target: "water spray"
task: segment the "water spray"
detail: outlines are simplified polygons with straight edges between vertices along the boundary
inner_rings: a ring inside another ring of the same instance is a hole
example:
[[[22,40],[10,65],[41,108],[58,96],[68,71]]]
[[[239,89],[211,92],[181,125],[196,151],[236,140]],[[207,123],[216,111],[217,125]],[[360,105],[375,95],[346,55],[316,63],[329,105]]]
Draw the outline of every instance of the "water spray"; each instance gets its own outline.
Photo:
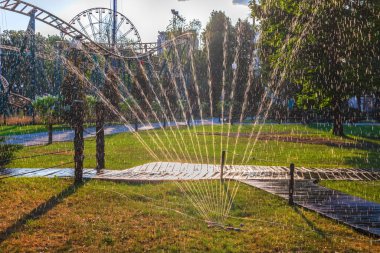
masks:
[[[241,226],[242,228],[243,224],[240,225],[240,227],[235,227],[228,225],[224,225],[218,222],[215,222],[206,220],[206,221],[208,228],[219,228],[223,230],[230,231],[238,231],[238,232],[242,231]],[[221,185],[225,184],[224,183],[224,170],[226,158],[227,151],[225,150],[223,150],[221,156],[220,178],[220,180]]]

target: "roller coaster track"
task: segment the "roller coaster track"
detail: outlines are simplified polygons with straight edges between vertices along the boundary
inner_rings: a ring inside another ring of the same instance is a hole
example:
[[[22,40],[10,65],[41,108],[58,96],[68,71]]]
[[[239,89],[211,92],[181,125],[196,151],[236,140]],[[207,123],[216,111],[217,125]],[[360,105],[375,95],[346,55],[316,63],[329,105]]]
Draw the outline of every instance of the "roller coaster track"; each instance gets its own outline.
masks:
[[[87,36],[65,21],[61,19],[53,14],[43,9],[29,3],[23,1],[15,0],[0,0],[0,8],[5,10],[21,14],[26,16],[30,16],[30,13],[35,12],[35,18],[40,21],[59,30],[63,34],[68,36],[74,39],[79,38],[88,43],[83,43],[83,45],[93,50],[112,57],[124,59],[128,60],[144,58],[153,54],[162,48],[167,47],[175,42],[178,45],[183,43],[191,37],[193,33],[186,33],[172,40],[167,41],[161,45],[151,49],[144,53],[133,56],[124,56],[120,54],[114,52],[101,45],[98,44],[93,41]]]

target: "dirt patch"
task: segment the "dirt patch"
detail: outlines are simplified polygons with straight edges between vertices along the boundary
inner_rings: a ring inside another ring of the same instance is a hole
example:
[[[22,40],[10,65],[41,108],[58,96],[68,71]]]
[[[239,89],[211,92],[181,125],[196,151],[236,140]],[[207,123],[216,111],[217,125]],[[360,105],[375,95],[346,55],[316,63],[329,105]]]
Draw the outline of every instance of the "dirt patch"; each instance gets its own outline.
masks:
[[[6,120],[7,125],[27,125],[32,123],[33,121],[32,117],[26,116],[22,117],[7,117]],[[35,119],[35,123],[41,123],[40,119],[37,116]],[[1,119],[1,123],[3,120],[4,119]]]
[[[286,142],[308,144],[325,145],[333,147],[348,148],[364,148],[369,149],[380,148],[380,145],[370,142],[362,141],[358,141],[350,139],[335,140],[327,138],[321,137],[312,137],[308,136],[304,137],[303,136],[291,135],[290,132],[278,132],[271,134],[267,133],[263,133],[258,136],[257,139],[261,141],[271,141]],[[214,133],[207,132],[205,133],[198,133],[199,135],[216,136],[228,136],[227,133],[222,133],[218,132]],[[239,138],[249,138],[251,134],[245,133],[240,133]],[[233,132],[229,134],[229,136],[234,138],[238,137],[238,133]],[[257,133],[254,133],[252,138],[256,138]]]

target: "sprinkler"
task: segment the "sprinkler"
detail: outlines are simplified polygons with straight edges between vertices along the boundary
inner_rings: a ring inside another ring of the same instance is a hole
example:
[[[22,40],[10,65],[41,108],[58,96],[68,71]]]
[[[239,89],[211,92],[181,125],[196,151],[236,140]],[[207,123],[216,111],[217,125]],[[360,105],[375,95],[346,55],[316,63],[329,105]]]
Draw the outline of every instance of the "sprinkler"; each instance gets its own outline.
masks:
[[[243,227],[243,224],[241,224],[239,228],[231,226],[226,226],[222,224],[215,222],[210,221],[206,221],[206,222],[208,226],[208,228],[219,228],[223,230],[230,231],[235,231],[239,232],[244,231],[241,227]]]

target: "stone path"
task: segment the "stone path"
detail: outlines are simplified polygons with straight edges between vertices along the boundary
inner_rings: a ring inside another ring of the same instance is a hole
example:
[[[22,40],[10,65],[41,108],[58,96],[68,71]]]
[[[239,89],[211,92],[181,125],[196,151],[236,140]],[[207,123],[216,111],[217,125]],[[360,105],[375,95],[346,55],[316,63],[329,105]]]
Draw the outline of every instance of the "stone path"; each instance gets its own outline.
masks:
[[[322,187],[309,180],[295,180],[295,189],[294,202],[301,207],[314,211],[324,216],[338,221],[364,233],[380,237],[380,204],[371,202],[336,191]],[[281,197],[285,199],[289,198],[288,192],[289,186],[289,180],[239,180],[246,184]]]
[[[147,164],[123,171],[108,171],[103,174],[95,177],[99,179],[105,179],[119,181],[161,181],[184,180],[199,180],[220,179],[220,167],[213,165],[178,163],[170,163],[160,162],[158,163],[151,163]],[[380,180],[380,172],[375,172],[368,170],[340,169],[317,169],[297,168],[295,178],[300,179],[331,180]],[[289,179],[289,168],[276,166],[226,166],[223,178],[236,180],[259,179]]]
[[[213,165],[178,163],[156,162],[158,163],[150,163],[125,170],[104,170],[101,175],[96,175],[96,170],[86,170],[86,175],[90,178],[119,181],[156,181],[207,180],[220,178],[220,167]],[[380,180],[380,171],[375,171],[360,169],[318,169],[296,168],[295,178],[299,180],[303,179],[310,180]],[[224,176],[225,179],[241,180],[262,179],[260,180],[271,179],[275,179],[280,180],[289,178],[289,168],[277,166],[226,166]],[[73,177],[73,169],[8,169],[2,171],[3,175],[15,175],[19,174],[21,177],[25,173],[26,176],[43,177],[49,176],[54,177]]]

